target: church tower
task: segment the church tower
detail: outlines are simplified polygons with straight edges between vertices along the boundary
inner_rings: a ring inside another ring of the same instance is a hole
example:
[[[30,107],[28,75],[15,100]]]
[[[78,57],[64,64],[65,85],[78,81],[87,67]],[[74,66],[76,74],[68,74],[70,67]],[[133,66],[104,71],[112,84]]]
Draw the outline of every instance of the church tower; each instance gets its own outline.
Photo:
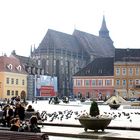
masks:
[[[99,37],[106,38],[106,39],[110,39],[112,41],[109,35],[109,30],[108,30],[106,25],[105,16],[103,16],[102,26],[101,27],[99,33]]]

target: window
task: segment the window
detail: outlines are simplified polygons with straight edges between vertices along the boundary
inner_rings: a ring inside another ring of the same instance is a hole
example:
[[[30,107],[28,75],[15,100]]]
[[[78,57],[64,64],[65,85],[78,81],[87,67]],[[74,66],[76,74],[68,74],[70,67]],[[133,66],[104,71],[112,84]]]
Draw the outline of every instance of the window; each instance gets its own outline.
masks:
[[[126,86],[126,80],[122,80],[122,85],[125,86]]]
[[[10,96],[10,90],[7,90],[7,96]]]
[[[96,80],[92,80],[92,86],[95,86],[96,84]]]
[[[106,80],[105,83],[105,85],[111,85],[111,80]]]
[[[21,67],[20,64],[17,68],[18,71],[21,71]]]
[[[6,81],[6,83],[9,84],[9,78],[7,76]]]
[[[120,84],[120,80],[116,80],[116,85],[119,86]]]
[[[18,96],[18,91],[15,91],[15,96]]]
[[[139,80],[137,80],[139,79],[135,80],[135,84],[138,85],[139,84]]]
[[[18,85],[18,79],[16,79],[16,85]]]
[[[14,96],[14,92],[13,89],[11,95]]]
[[[98,85],[101,86],[102,86],[102,80],[98,80]]]
[[[25,83],[24,79],[23,81],[22,79],[22,85],[26,84]]]
[[[11,84],[14,84],[14,78],[11,78]]]
[[[133,73],[133,69],[131,68],[129,68],[129,75],[132,75]]]
[[[81,80],[77,80],[77,86],[81,86]]]
[[[60,61],[61,65],[63,65],[63,60]]]
[[[129,80],[129,85],[133,85],[133,80]]]
[[[120,75],[120,68],[116,68],[116,75]]]
[[[87,86],[91,85],[90,84],[89,80],[85,80],[85,85]]]
[[[136,75],[139,75],[139,68],[136,68]]]
[[[10,65],[7,65],[7,68],[11,70],[12,70],[13,67],[12,64],[8,64]]]
[[[126,68],[122,68],[122,75],[126,75]]]

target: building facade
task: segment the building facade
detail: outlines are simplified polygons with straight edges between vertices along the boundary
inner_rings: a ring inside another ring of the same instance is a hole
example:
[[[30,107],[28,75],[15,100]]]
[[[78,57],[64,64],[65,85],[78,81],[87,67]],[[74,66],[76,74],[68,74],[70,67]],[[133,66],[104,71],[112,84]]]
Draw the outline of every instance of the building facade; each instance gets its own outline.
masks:
[[[12,58],[14,57],[1,56],[0,59],[0,90],[0,98],[3,99],[10,99],[11,97],[20,96],[22,99],[27,97],[27,74],[24,67],[23,66],[18,59]]]
[[[140,96],[140,49],[116,49],[115,51],[114,74],[114,84],[116,92],[116,93],[125,98],[139,98]]]
[[[99,36],[97,36],[84,32],[75,29],[72,35],[64,33],[49,29],[45,36],[39,45],[38,48],[31,49],[31,58],[36,61],[37,64],[43,67],[45,74],[49,74],[49,75],[58,77],[58,92],[59,96],[69,96],[72,92],[73,94],[73,83],[72,76],[89,63],[93,61],[95,58],[104,57],[114,57],[114,49],[113,42],[109,36],[109,32],[106,25],[105,18],[104,16],[101,28],[99,31]]]
[[[113,76],[114,68],[113,64],[114,62],[114,58],[98,58],[96,59],[80,71],[73,76],[73,82],[74,80],[73,89],[74,94],[77,98],[78,97],[82,96],[80,97],[92,98],[96,98],[100,100],[103,100],[108,98],[114,94],[114,74]]]

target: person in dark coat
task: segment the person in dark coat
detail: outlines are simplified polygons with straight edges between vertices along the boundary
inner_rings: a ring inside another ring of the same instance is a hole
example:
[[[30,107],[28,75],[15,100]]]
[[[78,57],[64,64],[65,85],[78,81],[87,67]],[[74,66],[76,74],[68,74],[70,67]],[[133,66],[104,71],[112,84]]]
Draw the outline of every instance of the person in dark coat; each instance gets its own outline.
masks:
[[[13,118],[11,121],[11,126],[10,131],[19,131],[20,127],[20,119],[18,118]]]
[[[40,126],[39,128],[37,122],[38,121],[37,116],[33,115],[30,119],[30,120],[28,125],[24,127],[24,132],[33,132],[37,133],[41,132]]]
[[[4,108],[3,114],[3,118],[5,121],[4,125],[5,127],[7,122],[7,126],[10,127],[10,121],[13,117],[14,113],[13,109],[10,105],[6,105],[8,106]]]
[[[23,121],[25,117],[25,108],[19,103],[17,103],[16,106],[14,114],[14,117],[19,116],[20,120]]]
[[[28,112],[34,112],[35,111],[33,107],[31,106],[33,105],[29,105],[27,109],[25,110]]]

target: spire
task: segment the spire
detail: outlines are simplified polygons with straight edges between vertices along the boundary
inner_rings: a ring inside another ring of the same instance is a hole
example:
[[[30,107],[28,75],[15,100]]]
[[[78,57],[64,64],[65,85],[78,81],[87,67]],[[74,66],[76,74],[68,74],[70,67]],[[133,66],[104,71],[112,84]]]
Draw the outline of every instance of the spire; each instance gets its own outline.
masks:
[[[99,32],[99,36],[103,38],[107,38],[110,39],[109,32],[106,25],[105,16],[103,14],[103,18],[102,25]]]

